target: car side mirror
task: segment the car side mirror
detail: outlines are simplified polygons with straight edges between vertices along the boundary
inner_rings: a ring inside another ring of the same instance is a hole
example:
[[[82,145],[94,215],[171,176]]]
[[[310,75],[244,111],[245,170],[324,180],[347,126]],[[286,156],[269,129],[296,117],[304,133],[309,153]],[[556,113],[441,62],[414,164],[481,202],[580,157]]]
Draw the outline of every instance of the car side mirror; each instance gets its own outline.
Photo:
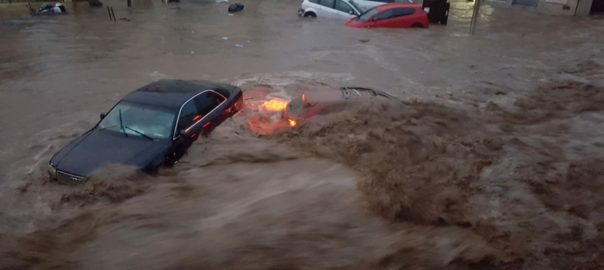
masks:
[[[106,114],[105,113],[101,113],[100,116],[100,118],[101,120],[105,118],[106,116]]]

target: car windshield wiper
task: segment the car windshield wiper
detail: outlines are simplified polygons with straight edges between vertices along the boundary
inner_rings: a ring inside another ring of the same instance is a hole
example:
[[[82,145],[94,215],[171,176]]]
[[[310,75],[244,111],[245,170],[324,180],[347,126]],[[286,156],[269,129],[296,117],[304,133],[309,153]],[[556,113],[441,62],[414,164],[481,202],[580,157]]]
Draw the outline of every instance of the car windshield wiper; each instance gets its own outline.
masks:
[[[123,124],[122,117],[121,109],[118,109],[119,115],[119,119],[120,127],[123,133],[127,138],[128,136],[126,132]]]
[[[126,129],[130,130],[144,137],[145,138],[146,138],[153,141],[154,139],[151,137],[145,134],[144,133],[134,129],[127,126],[125,126],[125,130]]]

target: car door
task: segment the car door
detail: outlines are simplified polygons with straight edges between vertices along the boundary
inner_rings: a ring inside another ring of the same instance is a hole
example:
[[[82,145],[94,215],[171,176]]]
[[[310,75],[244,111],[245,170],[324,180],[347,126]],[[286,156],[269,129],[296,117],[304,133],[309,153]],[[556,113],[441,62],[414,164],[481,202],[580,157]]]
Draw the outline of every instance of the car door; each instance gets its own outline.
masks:
[[[354,17],[358,15],[355,9],[348,3],[342,0],[335,0],[335,4],[334,9],[336,10],[338,18],[347,19]]]
[[[202,116],[198,110],[194,100],[192,98],[182,105],[179,113],[176,125],[174,137],[177,137],[187,129],[191,127],[196,121],[200,120]]]
[[[224,114],[226,103],[226,98],[216,91],[210,90],[206,90],[183,104],[178,115],[178,117],[173,138],[173,145],[171,150],[166,159],[166,163],[170,164],[182,157],[190,145],[201,135],[207,135],[218,125],[229,116]]]
[[[388,9],[380,12],[373,17],[370,27],[388,27],[388,26],[390,22],[391,24],[390,19],[392,16],[392,9]]]
[[[223,121],[225,117],[223,117],[224,111],[224,105],[226,98],[214,90],[206,90],[189,101],[184,105],[179,121],[178,128],[181,132],[194,138],[202,134],[208,134],[212,129]],[[194,112],[194,114],[189,113],[189,110]]]
[[[338,12],[334,9],[335,1],[336,0],[319,0],[319,6],[317,12],[322,14],[317,14],[319,18],[320,17],[333,18],[338,18]]]
[[[231,115],[225,112],[227,106],[226,101],[226,97],[214,90],[210,90],[205,92],[201,95],[195,98],[195,101],[199,110],[203,113],[203,117],[200,123],[198,128],[202,134],[207,135],[216,127]]]
[[[188,148],[197,138],[198,134],[186,134],[189,136],[185,136],[184,131],[192,125],[196,121],[200,119],[198,111],[194,101],[191,99],[182,105],[178,115],[174,129],[173,140],[172,147],[168,153],[165,158],[165,165],[171,165],[173,164],[182,157]]]

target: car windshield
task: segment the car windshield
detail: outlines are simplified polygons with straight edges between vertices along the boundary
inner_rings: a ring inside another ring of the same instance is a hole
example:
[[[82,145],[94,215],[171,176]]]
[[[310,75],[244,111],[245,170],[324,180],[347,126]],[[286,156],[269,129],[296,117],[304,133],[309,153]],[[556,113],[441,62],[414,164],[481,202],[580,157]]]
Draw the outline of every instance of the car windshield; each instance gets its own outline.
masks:
[[[98,129],[109,130],[123,134],[126,136],[137,136],[153,140],[160,139],[166,139],[171,138],[175,114],[166,110],[160,108],[127,102],[122,101],[113,108],[103,119],[98,125]]]
[[[373,17],[374,15],[378,13],[377,7],[376,9],[375,7],[373,8],[368,10],[362,14],[357,17],[356,20],[359,21],[366,21]]]

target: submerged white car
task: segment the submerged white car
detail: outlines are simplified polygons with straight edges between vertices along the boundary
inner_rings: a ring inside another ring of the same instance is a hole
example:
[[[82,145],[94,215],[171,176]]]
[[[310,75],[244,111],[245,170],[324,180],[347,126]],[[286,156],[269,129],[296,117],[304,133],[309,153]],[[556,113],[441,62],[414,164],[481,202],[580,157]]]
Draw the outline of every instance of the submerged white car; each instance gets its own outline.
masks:
[[[359,7],[361,11],[365,11],[374,7],[385,4],[392,3],[416,3],[412,0],[354,0],[354,3]]]
[[[305,17],[318,18],[316,17],[325,18],[344,19],[348,19],[353,18],[358,16],[362,13],[360,8],[351,0],[304,0],[298,12],[299,15]]]

